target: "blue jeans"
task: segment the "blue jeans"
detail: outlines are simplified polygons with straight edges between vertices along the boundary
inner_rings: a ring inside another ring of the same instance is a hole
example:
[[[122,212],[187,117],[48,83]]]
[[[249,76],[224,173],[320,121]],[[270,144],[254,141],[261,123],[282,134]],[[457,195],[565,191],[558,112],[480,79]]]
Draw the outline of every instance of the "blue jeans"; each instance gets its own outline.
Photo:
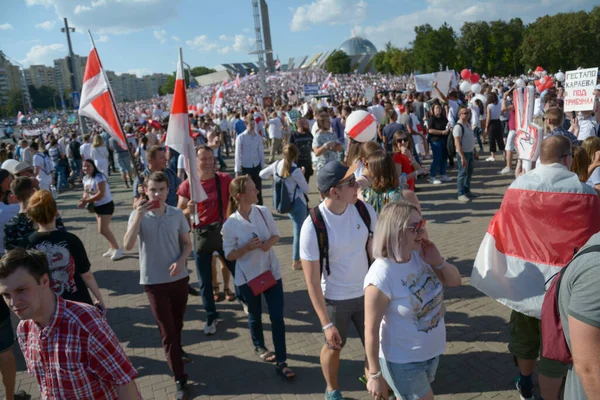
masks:
[[[430,383],[434,381],[439,362],[439,356],[426,361],[421,362],[403,363],[395,363],[387,361],[380,356],[380,363],[382,374],[397,398],[408,400],[417,400],[425,396],[431,389]]]
[[[69,187],[67,179],[67,169],[66,165],[62,165],[58,164],[56,168],[56,175],[58,190],[62,190],[70,188]]]
[[[435,178],[439,170],[440,175],[446,175],[447,171],[447,155],[446,140],[442,140],[435,141],[430,141],[430,147],[433,153],[433,158],[432,163],[430,167],[430,177]]]
[[[471,181],[473,171],[474,163],[474,152],[463,152],[466,160],[466,165],[464,168],[462,165],[462,161],[460,156],[457,152],[457,161],[458,169],[457,184],[458,196],[470,193]]]
[[[293,260],[295,261],[300,260],[299,249],[299,241],[301,228],[303,223],[307,216],[307,206],[303,201],[298,198],[296,198],[294,202],[294,207],[292,211],[288,214],[293,223],[293,230],[294,234],[293,241]]]
[[[265,297],[268,308],[271,323],[272,337],[275,350],[276,360],[279,363],[285,362],[287,358],[284,317],[283,318],[284,302],[282,280],[279,279],[276,285],[262,293]],[[248,307],[248,323],[253,344],[256,348],[265,349],[264,336],[261,316],[262,312],[261,294],[255,297],[248,284],[240,285],[240,291],[247,303]]]
[[[480,150],[481,151],[483,151],[483,145],[481,137],[482,130],[480,127],[476,127],[478,128],[475,128],[474,133],[476,137]]]
[[[69,159],[69,165],[72,172],[73,173],[72,178],[74,179],[78,178],[81,173],[82,169],[82,159]]]
[[[220,316],[216,309],[216,304],[213,296],[212,275],[212,253],[194,253],[197,277],[204,308],[207,314],[207,324],[209,325]],[[235,277],[235,261],[230,261],[225,258],[223,250],[218,251],[218,253],[225,262],[225,265],[231,273],[232,277]],[[239,293],[239,289],[234,283],[236,297],[240,298]]]

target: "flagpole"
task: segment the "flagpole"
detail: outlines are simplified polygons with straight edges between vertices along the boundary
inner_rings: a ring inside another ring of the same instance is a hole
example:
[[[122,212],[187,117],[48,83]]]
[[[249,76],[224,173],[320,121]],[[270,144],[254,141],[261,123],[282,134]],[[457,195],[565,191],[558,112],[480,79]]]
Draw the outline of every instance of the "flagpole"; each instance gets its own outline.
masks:
[[[110,87],[110,83],[100,60],[98,56],[98,59],[102,73],[106,82],[108,83],[109,89],[108,91],[110,95],[112,106],[114,110],[118,123],[124,136],[125,145],[129,153],[132,160],[135,173],[137,178],[140,185],[143,184],[143,180],[135,164],[135,157],[128,143],[127,138],[123,129],[123,125],[121,121],[120,116],[117,109],[115,99],[112,91],[112,87]],[[96,49],[94,40],[90,30],[87,30],[94,49]]]

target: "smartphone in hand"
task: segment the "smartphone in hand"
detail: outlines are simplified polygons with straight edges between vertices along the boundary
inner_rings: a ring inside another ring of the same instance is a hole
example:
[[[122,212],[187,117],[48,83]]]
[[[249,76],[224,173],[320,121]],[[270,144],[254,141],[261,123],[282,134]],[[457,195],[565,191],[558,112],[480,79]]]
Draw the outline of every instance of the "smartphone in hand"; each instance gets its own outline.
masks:
[[[160,202],[158,198],[154,198],[156,199],[149,200],[150,206],[149,204],[148,210],[152,210],[156,209],[160,207]]]

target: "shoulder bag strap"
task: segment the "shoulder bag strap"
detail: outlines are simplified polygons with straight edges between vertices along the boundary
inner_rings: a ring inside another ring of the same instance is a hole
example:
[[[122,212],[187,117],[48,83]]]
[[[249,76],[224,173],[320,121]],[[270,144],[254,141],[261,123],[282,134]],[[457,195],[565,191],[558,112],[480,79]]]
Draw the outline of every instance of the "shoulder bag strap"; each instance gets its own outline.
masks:
[[[219,206],[220,222],[222,223],[224,219],[223,212],[222,195],[220,181],[218,174],[215,171],[215,181]]]
[[[558,302],[558,297],[561,283],[563,277],[566,270],[576,258],[582,255],[593,252],[600,252],[600,245],[593,245],[581,251],[576,253],[569,263],[557,273],[559,275],[558,278],[556,289],[556,299]]]

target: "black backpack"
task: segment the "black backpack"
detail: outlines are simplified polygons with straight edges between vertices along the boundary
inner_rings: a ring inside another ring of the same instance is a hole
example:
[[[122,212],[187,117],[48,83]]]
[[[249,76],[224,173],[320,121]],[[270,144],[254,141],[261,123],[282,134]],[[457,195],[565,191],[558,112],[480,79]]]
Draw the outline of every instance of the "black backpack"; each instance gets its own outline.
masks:
[[[324,267],[329,276],[331,273],[329,263],[329,245],[326,225],[318,205],[310,209],[310,217],[314,225],[317,236],[319,252],[320,268],[320,275],[322,276]],[[365,245],[365,250],[367,254],[368,264],[370,266],[372,261],[369,255],[367,247],[370,239],[374,236],[371,230],[371,218],[367,208],[364,202],[358,199],[355,205],[358,212],[366,226],[369,232],[367,241]]]
[[[450,157],[454,157],[456,154],[456,148],[453,133],[452,131],[448,136],[446,145],[448,154]],[[462,124],[456,122],[455,126],[459,126],[461,131],[461,135],[460,140],[462,144],[462,139],[464,135],[464,128]]]
[[[71,151],[72,158],[77,160],[81,159],[80,147],[81,145],[79,142],[75,141],[74,141],[69,144],[69,147]]]

